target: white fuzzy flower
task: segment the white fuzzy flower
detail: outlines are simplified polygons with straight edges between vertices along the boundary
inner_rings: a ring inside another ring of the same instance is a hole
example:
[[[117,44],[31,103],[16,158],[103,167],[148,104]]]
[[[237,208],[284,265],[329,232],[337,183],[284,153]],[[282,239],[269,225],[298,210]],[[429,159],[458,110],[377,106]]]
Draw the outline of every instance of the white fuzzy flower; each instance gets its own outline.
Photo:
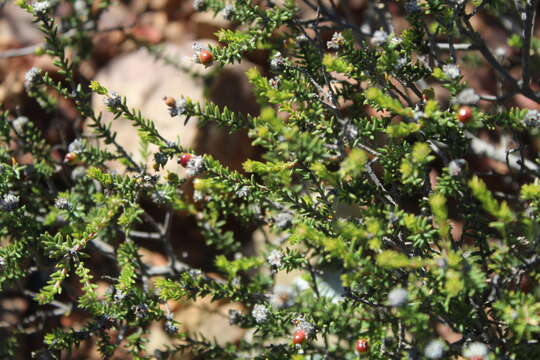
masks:
[[[45,14],[49,9],[51,6],[52,5],[48,2],[50,1],[40,1],[33,3],[32,6],[33,9],[36,14],[41,15]]]
[[[508,52],[506,48],[501,46],[496,48],[494,53],[496,57],[501,58],[503,58],[507,56]]]
[[[372,37],[371,40],[371,44],[378,46],[384,44],[387,40],[389,35],[384,31],[382,30],[378,30],[374,32]]]
[[[281,69],[285,64],[285,60],[283,56],[280,52],[277,52],[271,59],[270,64],[271,68],[275,71],[277,71]]]
[[[237,191],[236,192],[236,196],[240,198],[244,198],[248,196],[250,191],[248,186],[243,186]]]
[[[389,41],[391,45],[396,46],[402,43],[402,38],[398,37],[394,34],[393,33],[390,37],[389,35]]]
[[[448,165],[448,171],[450,175],[456,177],[456,176],[460,176],[467,165],[467,163],[465,159],[453,159]]]
[[[426,358],[431,359],[438,359],[442,358],[444,351],[445,344],[442,340],[436,339],[437,340],[432,340],[426,347],[424,351]]]
[[[422,119],[425,115],[425,113],[419,109],[417,108],[418,109],[414,109],[413,114],[413,118],[418,121],[418,120]]]
[[[261,323],[266,321],[268,317],[269,312],[265,305],[258,304],[254,306],[254,307],[251,314],[257,323]]]
[[[401,68],[405,66],[409,61],[410,60],[406,57],[402,57],[397,60],[397,64],[398,68]]]
[[[351,124],[348,124],[345,129],[345,134],[348,139],[352,141],[354,141],[358,136],[358,132],[359,134],[357,127]]]
[[[184,115],[186,111],[187,105],[187,100],[184,98],[180,98],[175,100],[175,102],[174,106],[169,106],[168,108],[170,116],[173,117],[180,115]]]
[[[205,9],[206,5],[205,1],[203,0],[194,0],[193,3],[193,8],[198,11],[201,11]]]
[[[287,212],[281,212],[275,216],[274,219],[276,226],[280,228],[280,229],[284,229],[286,228],[292,224],[293,217],[291,213]]]
[[[345,39],[341,33],[335,32],[337,33],[334,33],[330,41],[327,42],[327,47],[330,49],[338,50],[344,43],[345,41]]]
[[[115,92],[111,92],[108,96],[104,98],[104,103],[107,107],[111,108],[115,108],[122,104],[122,100],[120,96],[120,95]]]
[[[68,199],[62,197],[55,199],[55,207],[62,210],[69,210],[71,209],[71,205]]]
[[[41,70],[35,67],[32,67],[31,69],[26,72],[25,76],[24,85],[27,90],[30,90],[35,87],[36,83],[40,79],[41,75]]]
[[[204,200],[204,195],[201,191],[197,190],[196,189],[193,193],[193,199],[195,202],[199,202],[203,200]]]
[[[82,140],[80,139],[75,139],[75,140],[71,142],[68,146],[68,152],[78,154],[84,151],[84,144]]]
[[[309,38],[304,34],[300,34],[302,35],[298,35],[296,38],[297,43],[305,43],[309,41]]]
[[[186,174],[191,177],[200,174],[204,169],[204,162],[202,157],[200,156],[192,156],[188,163],[187,162],[186,170]]]
[[[408,292],[406,289],[402,288],[394,288],[388,295],[388,305],[395,307],[399,307],[405,305],[408,301]]]
[[[20,198],[19,200],[19,196],[12,194],[5,194],[0,203],[2,210],[7,211],[11,211],[17,208],[19,204]]]
[[[453,80],[457,79],[460,75],[460,71],[458,67],[454,64],[446,64],[444,65],[443,65],[442,69],[444,73],[448,78]]]
[[[18,117],[12,121],[12,125],[16,132],[18,133],[22,133],[25,125],[29,122],[29,119],[28,118],[23,116],[20,116]]]
[[[465,105],[475,105],[480,101],[480,97],[472,88],[468,88],[463,90],[453,99],[453,102],[458,104]]]
[[[523,123],[528,127],[537,127],[540,123],[540,112],[536,110],[528,110],[527,114],[525,115],[523,119]]]
[[[273,250],[269,255],[267,258],[268,263],[274,268],[280,268],[282,265],[282,253],[278,250]]]
[[[486,359],[488,354],[488,347],[484,343],[478,342],[474,342],[469,344],[463,349],[463,356],[467,358],[480,357],[478,358]]]
[[[82,0],[76,0],[74,4],[74,9],[76,13],[81,15],[83,17],[87,17],[89,10],[86,1]]]
[[[314,325],[310,323],[303,318],[299,317],[295,319],[294,318],[293,322],[296,326],[296,327],[295,331],[302,330],[303,330],[308,337],[312,336],[315,331],[315,329]]]
[[[226,5],[221,11],[223,18],[229,21],[231,21],[234,14],[234,6],[230,5]]]

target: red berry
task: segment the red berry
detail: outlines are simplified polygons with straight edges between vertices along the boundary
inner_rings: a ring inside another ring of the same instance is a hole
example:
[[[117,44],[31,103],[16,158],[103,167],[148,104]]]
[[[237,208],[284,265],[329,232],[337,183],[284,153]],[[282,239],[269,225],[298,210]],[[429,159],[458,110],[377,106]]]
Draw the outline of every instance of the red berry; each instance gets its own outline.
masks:
[[[64,158],[64,163],[70,163],[76,160],[77,158],[77,154],[73,153],[74,152],[70,152],[66,154]]]
[[[306,334],[304,330],[298,330],[294,333],[293,340],[293,344],[300,344],[304,342],[306,337]]]
[[[474,356],[469,359],[471,360],[484,360],[484,357],[478,356]]]
[[[369,349],[368,342],[366,339],[360,339],[358,340],[357,340],[355,348],[356,348],[357,352],[361,353],[365,353],[368,352]]]
[[[459,109],[458,114],[458,120],[462,122],[462,123],[466,123],[472,116],[472,110],[470,107],[466,106],[463,106]]]
[[[192,157],[192,155],[188,153],[186,153],[181,155],[179,161],[178,159],[178,163],[184,167],[186,167],[191,159]]]
[[[198,57],[201,64],[206,65],[211,65],[213,61],[213,55],[210,51],[206,50],[203,50],[199,52]]]

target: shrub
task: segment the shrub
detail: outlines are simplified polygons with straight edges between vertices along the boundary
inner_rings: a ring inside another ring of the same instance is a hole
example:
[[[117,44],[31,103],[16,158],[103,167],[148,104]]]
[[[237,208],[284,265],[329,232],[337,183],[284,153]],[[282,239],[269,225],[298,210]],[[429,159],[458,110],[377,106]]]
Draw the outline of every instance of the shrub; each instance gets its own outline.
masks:
[[[96,23],[110,2],[100,2],[83,16],[53,17],[61,1],[17,4],[33,15],[47,42],[38,52],[53,57],[61,79],[35,67],[26,74],[25,90],[52,118],[60,96],[72,102],[96,136],[112,148],[99,147],[91,138],[78,138],[69,145],[64,163],[54,158],[52,148],[33,121],[5,110],[1,115],[0,134],[2,138],[0,179],[2,236],[0,284],[6,297],[24,294],[33,298],[34,314],[22,323],[3,326],[1,356],[14,356],[36,326],[44,345],[33,355],[44,358],[67,358],[83,343],[95,343],[104,358],[114,357],[121,347],[133,358],[168,358],[187,351],[202,359],[353,359],[359,357],[373,359],[537,359],[539,352],[540,313],[538,279],[540,229],[537,142],[540,112],[511,106],[514,95],[537,105],[539,42],[533,35],[537,2],[419,0],[395,2],[367,2],[369,18],[362,25],[349,16],[346,3],[302,1],[305,17],[295,2],[195,0],[195,9],[224,14],[236,26],[216,33],[220,44],[194,48],[194,61],[207,66],[234,63],[260,49],[268,53],[269,71],[253,67],[247,74],[262,110],[258,116],[236,113],[208,102],[200,104],[181,94],[163,104],[174,120],[213,123],[230,131],[247,130],[253,145],[263,149],[262,158],[245,160],[242,172],[231,170],[207,154],[199,154],[157,131],[152,121],[128,106],[124,97],[81,75],[79,65],[91,55]],[[202,335],[183,331],[166,305],[170,300],[183,301],[206,297],[243,304],[244,311],[230,311],[230,325],[255,330],[238,343],[223,345]],[[179,212],[194,220],[205,240],[218,253],[212,263],[219,276],[212,276],[181,261],[170,235],[172,214]],[[143,144],[157,145],[153,170],[134,160],[91,106],[92,95],[101,97],[114,117],[128,119],[138,131]],[[506,48],[492,49],[472,24],[478,17],[500,20],[508,35]],[[163,267],[148,266],[139,255],[141,229],[150,227],[169,263]],[[264,247],[256,254],[246,254],[228,222],[232,219],[265,235]],[[151,323],[161,322],[175,344],[151,354],[144,350]],[[496,84],[491,95],[472,89],[465,78],[479,67],[488,68]],[[289,290],[275,288],[276,273],[293,271],[302,274]],[[86,319],[80,330],[59,324],[58,317],[72,312]],[[186,177],[163,170],[168,161],[178,161],[187,168]],[[93,256],[114,263],[105,275],[98,272]],[[125,164],[125,172],[113,173],[104,164],[112,160]],[[408,25],[401,31],[395,30],[392,16],[404,17]],[[163,209],[164,218],[149,211],[148,200]],[[96,293],[97,280],[109,283],[106,294]],[[496,138],[513,140],[511,148],[496,144]],[[30,163],[15,161],[23,153],[32,155]],[[161,54],[152,46],[140,42],[159,58]]]

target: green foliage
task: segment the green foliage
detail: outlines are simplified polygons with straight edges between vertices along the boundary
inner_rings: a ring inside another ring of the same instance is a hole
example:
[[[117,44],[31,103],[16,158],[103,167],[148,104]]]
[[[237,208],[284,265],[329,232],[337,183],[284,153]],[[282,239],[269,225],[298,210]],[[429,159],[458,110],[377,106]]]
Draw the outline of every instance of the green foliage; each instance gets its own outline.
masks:
[[[356,359],[355,341],[365,338],[369,343],[368,359],[474,359],[468,352],[475,345],[481,359],[533,360],[540,354],[539,256],[540,222],[540,184],[536,149],[540,112],[505,105],[517,94],[539,104],[531,70],[539,60],[538,40],[522,34],[533,33],[534,2],[436,1],[368,2],[367,27],[351,22],[346,2],[328,4],[305,1],[310,18],[298,3],[204,0],[193,5],[224,16],[236,26],[216,32],[220,45],[208,47],[217,66],[199,76],[209,84],[221,67],[248,57],[267,60],[269,66],[252,67],[246,74],[261,110],[259,115],[242,114],[206,101],[203,105],[186,97],[165,100],[171,117],[246,133],[261,156],[243,160],[242,171],[234,171],[209,154],[198,154],[170,134],[160,134],[153,120],[127,105],[128,99],[83,76],[82,63],[92,57],[100,17],[111,3],[83,1],[89,12],[68,14],[60,21],[53,15],[64,2],[17,3],[33,17],[46,42],[37,54],[51,56],[55,74],[35,69],[26,74],[26,91],[50,121],[56,115],[61,97],[72,104],[91,131],[67,146],[48,142],[35,121],[11,111],[0,112],[0,287],[4,294],[32,298],[29,316],[18,324],[0,325],[0,357],[13,357],[24,350],[17,340],[31,336],[42,341],[35,357],[62,359],[93,343],[103,358],[165,359],[185,352],[199,359]],[[248,330],[241,340],[227,344],[190,331],[175,321],[169,304],[195,301],[205,297],[221,304],[234,301],[242,311],[230,313],[230,325]],[[510,57],[490,49],[470,21],[481,13],[508,24],[520,18],[519,33],[510,34],[505,41],[522,53]],[[114,119],[125,118],[137,131],[142,156],[153,160],[152,168],[136,160],[117,142],[117,135],[92,107],[91,96],[103,100]],[[477,66],[491,67],[498,95],[478,94],[466,83],[473,59]],[[180,242],[201,242],[212,250],[202,271],[180,256]],[[152,354],[147,349],[155,323],[162,325],[172,341]],[[168,162],[187,158],[185,175],[164,170]],[[134,40],[163,62],[178,65],[157,48]],[[159,265],[146,260],[144,248],[157,252],[167,260]],[[391,17],[402,12],[401,33],[392,33]],[[85,319],[73,328],[61,325],[60,316]],[[464,104],[472,108],[472,118],[462,122],[457,115]],[[296,347],[290,340],[297,329],[305,332],[306,340]],[[297,279],[285,288],[276,281],[288,272]],[[495,147],[490,141],[499,137],[516,148]],[[440,330],[461,334],[457,341],[444,337]],[[112,160],[124,166],[116,173],[107,168]],[[69,154],[59,161],[57,151]]]

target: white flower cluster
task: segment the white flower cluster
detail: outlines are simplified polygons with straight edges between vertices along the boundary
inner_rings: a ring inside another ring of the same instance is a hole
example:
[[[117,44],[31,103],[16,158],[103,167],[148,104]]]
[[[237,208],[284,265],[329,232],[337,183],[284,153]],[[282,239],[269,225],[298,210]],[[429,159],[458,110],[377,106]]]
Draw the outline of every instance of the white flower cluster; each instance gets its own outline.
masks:
[[[540,124],[540,112],[537,110],[528,110],[527,114],[524,116],[523,121],[524,125],[528,127],[538,127]]]
[[[438,359],[442,358],[445,348],[445,344],[442,340],[438,339],[434,340],[432,340],[426,347],[424,350],[424,355],[429,359]]]
[[[388,295],[388,299],[387,301],[389,306],[396,307],[404,306],[408,301],[408,292],[406,289],[402,288],[394,288]]]
[[[480,97],[472,88],[468,88],[463,90],[454,98],[452,102],[457,104],[464,105],[475,105],[480,101]]]
[[[463,356],[467,358],[476,358],[487,359],[488,351],[488,347],[484,343],[478,342],[473,342],[469,344],[463,349]]]
[[[257,323],[261,323],[265,322],[268,318],[269,312],[265,305],[259,304],[258,304],[254,306],[254,307],[251,314]]]
[[[82,140],[80,139],[75,139],[75,140],[71,142],[68,146],[68,152],[78,154],[84,151],[84,144]]]
[[[234,14],[234,6],[229,4],[230,5],[226,5],[221,11],[223,18],[229,21],[231,21]]]
[[[277,52],[272,58],[270,62],[270,65],[273,70],[276,71],[280,70],[285,64],[285,60],[283,56],[280,52]]]
[[[120,95],[115,92],[111,92],[108,96],[104,98],[104,104],[108,107],[112,109],[113,109],[119,106],[122,102]]]
[[[309,39],[305,34],[301,34],[296,37],[296,40],[299,44],[306,43],[310,40]]]
[[[397,60],[397,65],[398,69],[400,69],[402,68],[410,62],[410,60],[406,57],[402,57],[398,59]]]
[[[46,0],[44,1],[39,1],[32,4],[32,7],[36,15],[43,15],[48,11],[51,6],[51,5],[48,0],[47,2]]]
[[[454,80],[460,77],[460,71],[457,65],[453,64],[446,64],[444,65],[443,65],[442,69],[444,73],[449,79]]]
[[[334,33],[330,41],[327,42],[327,47],[330,49],[338,50],[344,43],[345,41],[345,39],[341,33],[335,32],[337,33]]]
[[[68,199],[61,197],[60,197],[55,200],[55,207],[61,210],[69,210],[71,209],[71,205]]]
[[[35,67],[32,67],[31,69],[26,72],[25,76],[24,85],[27,90],[30,90],[34,88],[41,77],[41,70]]]
[[[175,100],[175,104],[173,106],[169,106],[168,108],[170,116],[173,117],[186,114],[185,113],[187,108],[187,100],[184,98],[180,98]]]
[[[271,267],[275,269],[279,269],[282,265],[282,259],[283,255],[282,254],[279,250],[276,249],[271,251],[267,258],[267,260]]]
[[[371,40],[371,44],[374,45],[379,46],[385,43],[387,40],[389,36],[385,31],[382,30],[378,30],[374,32],[372,37]]]
[[[357,127],[351,124],[349,124],[344,128],[345,136],[351,141],[353,141],[357,139],[359,132]]]
[[[206,6],[206,4],[204,0],[194,0],[193,3],[193,8],[198,11],[202,11],[205,10]]]
[[[465,159],[453,159],[448,165],[448,171],[450,175],[454,177],[459,176],[462,174],[467,165],[467,163]]]
[[[29,119],[28,118],[23,116],[20,116],[18,117],[12,121],[12,125],[16,132],[18,133],[22,133],[25,125],[29,122]]]
[[[204,169],[204,164],[203,157],[199,156],[192,156],[188,163],[187,162],[186,170],[186,174],[191,177],[195,176],[201,173]]]
[[[299,317],[295,319],[294,318],[293,322],[295,325],[295,331],[302,330],[304,331],[307,337],[311,337],[314,333],[315,329],[314,325],[310,323],[303,318]]]
[[[11,211],[17,208],[19,204],[20,198],[19,200],[19,196],[12,194],[8,194],[4,195],[0,203],[0,207],[5,211]]]
[[[281,229],[284,229],[288,227],[292,224],[293,216],[291,213],[287,212],[281,212],[275,216],[274,219],[276,226]]]
[[[151,196],[151,198],[154,203],[161,204],[166,204],[170,199],[169,195],[166,191],[162,190],[158,190],[154,192],[153,192]]]

